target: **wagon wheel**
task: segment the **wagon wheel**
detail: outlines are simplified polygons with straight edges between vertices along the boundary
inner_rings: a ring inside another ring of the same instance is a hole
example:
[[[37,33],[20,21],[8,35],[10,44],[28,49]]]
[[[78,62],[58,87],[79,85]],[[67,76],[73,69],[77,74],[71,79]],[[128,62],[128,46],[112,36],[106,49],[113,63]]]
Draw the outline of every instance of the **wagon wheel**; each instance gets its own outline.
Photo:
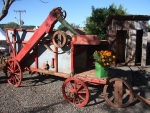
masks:
[[[112,78],[114,79],[110,79],[108,84],[105,85],[103,90],[104,98],[109,105],[113,107],[120,108],[128,106],[133,100],[134,98],[133,91],[131,85],[126,81],[122,79],[118,78]],[[131,94],[127,95],[125,90],[128,89],[130,93]]]
[[[53,43],[56,47],[61,48],[66,44],[66,40],[67,38],[65,33],[61,31],[57,31],[53,34],[52,41]]]
[[[84,106],[88,103],[89,99],[89,92],[88,88],[85,84],[85,83],[78,79],[73,77],[71,77],[66,80],[64,82],[62,86],[62,92],[64,97],[66,101],[72,104],[74,104],[79,107],[83,107]]]
[[[61,11],[62,15],[62,18],[65,19],[67,15],[66,11],[64,10]]]
[[[22,81],[22,71],[20,66],[18,62],[14,59],[9,59],[11,60],[8,60],[5,67],[4,72],[6,74],[7,80],[8,83],[14,85],[16,87],[20,86],[20,85]]]

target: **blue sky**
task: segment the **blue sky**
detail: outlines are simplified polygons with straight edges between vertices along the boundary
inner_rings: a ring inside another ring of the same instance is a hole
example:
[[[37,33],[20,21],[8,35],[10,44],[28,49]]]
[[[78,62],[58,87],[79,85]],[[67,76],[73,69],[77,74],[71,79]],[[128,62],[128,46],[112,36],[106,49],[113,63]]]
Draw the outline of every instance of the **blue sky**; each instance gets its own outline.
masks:
[[[108,7],[113,3],[117,6],[119,6],[121,4],[126,9],[129,14],[146,15],[150,15],[150,10],[149,6],[150,4],[150,0],[42,0],[48,2],[47,4],[43,3],[39,0],[19,0],[21,1],[14,2],[10,8],[9,11],[8,15],[1,21],[0,20],[0,24],[4,24],[10,22],[16,22],[17,24],[17,20],[15,18],[19,19],[19,13],[14,12],[14,10],[26,10],[26,13],[22,13],[22,18],[25,23],[25,25],[31,25],[40,26],[42,23],[47,17],[49,13],[53,8],[58,7],[62,7],[67,13],[66,21],[68,21],[68,23],[76,23],[74,24],[79,25],[83,28],[87,17],[91,16],[91,6],[93,6],[96,8]],[[2,9],[2,0],[0,0],[0,9]],[[57,28],[58,27],[60,23],[56,23],[55,28]]]

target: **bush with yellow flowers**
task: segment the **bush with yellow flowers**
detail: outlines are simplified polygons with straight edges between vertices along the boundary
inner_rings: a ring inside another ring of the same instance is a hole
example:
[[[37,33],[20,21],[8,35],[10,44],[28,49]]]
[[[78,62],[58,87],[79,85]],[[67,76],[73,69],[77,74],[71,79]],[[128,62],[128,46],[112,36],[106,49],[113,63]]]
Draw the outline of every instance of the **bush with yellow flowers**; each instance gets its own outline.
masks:
[[[93,55],[93,56],[95,60],[95,62],[96,62],[105,67],[109,67],[111,64],[115,64],[116,56],[112,55],[112,52],[107,50],[103,51],[105,50],[100,50],[102,51],[95,51]]]

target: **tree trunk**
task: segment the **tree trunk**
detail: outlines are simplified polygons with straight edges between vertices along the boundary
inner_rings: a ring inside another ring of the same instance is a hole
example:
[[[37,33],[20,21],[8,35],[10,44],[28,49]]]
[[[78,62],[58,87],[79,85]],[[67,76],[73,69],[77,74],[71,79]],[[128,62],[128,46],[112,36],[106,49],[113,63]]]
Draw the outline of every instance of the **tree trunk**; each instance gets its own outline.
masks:
[[[3,4],[3,6],[2,10],[0,14],[0,22],[8,13],[8,11],[10,7],[15,0],[2,0]]]

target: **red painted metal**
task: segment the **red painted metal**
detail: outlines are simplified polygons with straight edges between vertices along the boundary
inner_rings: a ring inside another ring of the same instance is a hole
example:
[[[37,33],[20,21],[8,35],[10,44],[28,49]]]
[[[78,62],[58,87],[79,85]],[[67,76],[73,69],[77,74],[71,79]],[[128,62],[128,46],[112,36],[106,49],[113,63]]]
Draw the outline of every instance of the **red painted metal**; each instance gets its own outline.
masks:
[[[62,92],[64,97],[66,101],[72,104],[74,104],[79,107],[83,107],[84,106],[88,103],[89,99],[89,95],[90,97],[88,87],[86,86],[84,82],[83,82],[77,78],[73,77],[69,77],[71,78],[66,79],[63,84],[62,87]]]
[[[52,10],[46,19],[41,26],[37,29],[33,35],[26,44],[21,50],[16,57],[16,59],[17,59],[19,63],[23,61],[25,57],[31,50],[40,40],[45,34],[51,32],[54,26],[57,21],[57,19],[55,16],[54,18],[54,13],[57,12],[56,15],[57,17],[60,16],[61,16],[61,12],[60,8],[56,8]]]
[[[16,31],[17,30],[13,29],[13,35],[12,33],[13,37],[14,46],[13,50],[15,54],[15,57],[17,53],[16,50],[16,37],[15,33],[16,35]]]
[[[52,58],[51,61],[51,67],[54,68],[54,58]]]
[[[34,56],[35,58],[34,57],[35,63],[35,68],[38,68],[38,46],[36,46],[34,50],[35,52]]]
[[[89,45],[99,45],[100,43],[99,39],[98,41],[98,36],[96,35],[74,35],[72,38],[72,43],[75,44]]]
[[[55,72],[58,72],[58,49],[55,45],[54,47],[54,62],[55,60],[54,65],[54,67],[55,69],[54,68]]]
[[[70,46],[71,44],[71,73],[73,77],[74,74],[74,45],[71,41]]]
[[[23,29],[17,29],[15,30],[20,31],[31,32],[35,32],[36,30]]]
[[[14,49],[12,43],[11,44],[8,34],[8,30],[10,29],[6,29],[6,41],[10,48],[11,49],[10,54],[11,57],[15,58],[15,53],[13,49]]]
[[[34,72],[44,73],[47,74],[60,77],[65,78],[69,78],[71,76],[68,74],[63,73],[59,72],[56,72],[47,70],[39,69],[40,68],[36,69],[38,68],[28,67],[30,68],[26,67],[27,70],[30,70]]]
[[[97,85],[104,84],[105,85],[107,80],[106,79],[94,78],[86,77],[82,77],[78,76],[77,78],[79,78],[81,80],[85,82],[88,82],[90,84]]]
[[[20,85],[22,81],[22,71],[20,66],[18,62],[14,59],[11,59],[7,61],[6,66],[4,70],[4,72],[6,75],[8,83],[14,85],[16,87],[20,86]]]

